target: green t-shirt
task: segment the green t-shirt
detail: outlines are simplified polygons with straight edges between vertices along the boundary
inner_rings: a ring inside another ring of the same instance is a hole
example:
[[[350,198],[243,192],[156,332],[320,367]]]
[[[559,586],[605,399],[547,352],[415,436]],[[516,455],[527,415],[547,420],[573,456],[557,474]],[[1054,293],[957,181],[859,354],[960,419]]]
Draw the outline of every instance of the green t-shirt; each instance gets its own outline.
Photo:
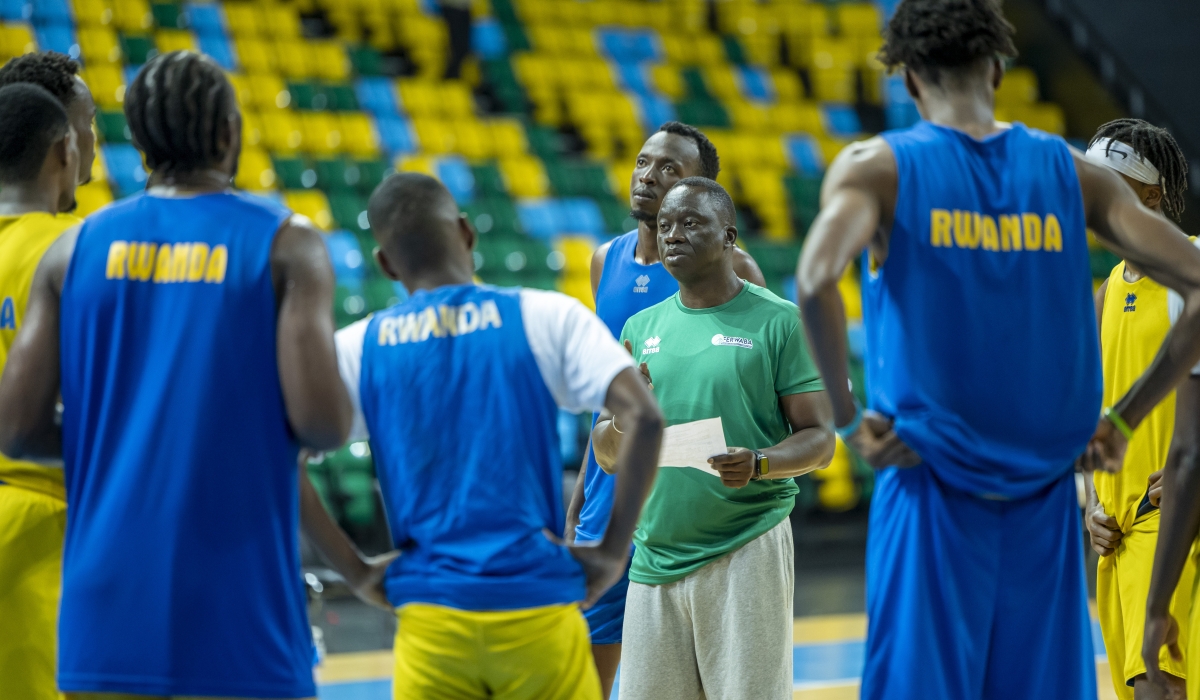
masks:
[[[647,362],[658,401],[669,426],[720,416],[727,445],[759,450],[776,445],[790,435],[791,429],[778,403],[781,396],[823,390],[819,375],[809,355],[797,307],[762,288],[747,282],[735,298],[721,306],[693,310],[682,306],[678,294],[629,318],[620,339],[631,341],[636,362]],[[629,580],[652,585],[674,582],[760,536],[788,517],[798,490],[792,479],[754,481],[739,490],[724,486],[715,470],[710,475],[692,468],[662,468],[659,472],[635,533],[636,549]]]

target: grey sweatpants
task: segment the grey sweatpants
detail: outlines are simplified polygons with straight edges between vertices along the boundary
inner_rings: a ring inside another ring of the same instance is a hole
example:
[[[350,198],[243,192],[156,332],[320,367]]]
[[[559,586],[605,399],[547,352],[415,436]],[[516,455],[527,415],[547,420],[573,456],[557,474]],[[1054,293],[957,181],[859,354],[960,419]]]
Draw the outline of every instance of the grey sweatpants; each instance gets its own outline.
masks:
[[[619,693],[621,700],[791,700],[793,687],[792,650],[794,571],[794,553],[790,521],[785,519],[782,523],[738,549],[678,581],[663,585],[629,583],[623,632]]]

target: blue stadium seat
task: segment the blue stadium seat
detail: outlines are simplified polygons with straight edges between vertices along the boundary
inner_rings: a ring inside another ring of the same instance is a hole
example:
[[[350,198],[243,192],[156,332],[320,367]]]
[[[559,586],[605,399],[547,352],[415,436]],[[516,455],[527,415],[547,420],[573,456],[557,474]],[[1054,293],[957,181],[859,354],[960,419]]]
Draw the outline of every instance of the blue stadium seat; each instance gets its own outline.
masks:
[[[519,221],[523,229],[532,236],[539,238],[549,238],[559,233],[560,216],[558,203],[549,198],[539,198],[537,199],[522,199],[517,201],[516,205]]]
[[[32,4],[26,0],[0,0],[0,20],[9,21],[29,21],[32,14]]]
[[[217,3],[191,3],[186,6],[192,29],[200,36],[211,35],[225,35],[224,19],[221,5]]]
[[[197,39],[200,50],[211,57],[224,69],[228,71],[236,71],[237,63],[233,48],[226,35],[222,32],[214,33],[197,33]]]
[[[744,66],[735,66],[742,93],[747,99],[762,102],[774,102],[776,98],[773,81],[768,71],[760,67]]]
[[[459,205],[468,205],[474,200],[475,181],[473,172],[465,159],[459,156],[444,156],[437,159],[435,167],[439,178],[451,193]]]
[[[32,7],[31,20],[36,24],[62,24],[73,25],[73,16],[67,0],[32,0]]]
[[[121,197],[128,196],[144,190],[147,174],[143,167],[141,155],[132,144],[105,144],[102,148],[104,162],[111,178],[116,186],[116,196]]]
[[[362,108],[378,117],[399,117],[401,113],[397,102],[396,95],[392,80],[386,77],[365,77],[358,80],[355,86],[355,91],[358,101]]]
[[[785,136],[786,151],[792,167],[804,175],[819,176],[824,172],[823,160],[819,146],[812,136],[804,134]]]
[[[647,131],[655,130],[664,123],[678,119],[674,103],[660,95],[643,95],[635,101],[640,103],[641,119],[643,128]]]
[[[131,85],[138,74],[141,70],[144,64],[142,65],[125,65],[122,70],[125,83],[126,86]]]
[[[336,278],[338,286],[345,287],[352,290],[361,291],[365,274],[365,269],[363,253],[355,236],[348,231],[340,230],[331,233],[324,238]]]
[[[475,20],[472,25],[471,32],[471,49],[478,57],[485,60],[505,58],[508,52],[507,41],[502,26],[493,16]]]
[[[621,63],[617,65],[619,78],[621,86],[640,95],[652,95],[657,92],[650,80],[644,65],[636,63]]]
[[[376,118],[376,124],[382,147],[392,155],[412,153],[417,150],[417,144],[414,132],[408,120],[402,117],[393,117],[381,116]]]
[[[594,199],[584,197],[559,199],[559,232],[565,232],[598,235],[605,234],[607,228],[601,209]]]
[[[80,47],[73,27],[68,20],[67,24],[60,21],[43,24],[35,24],[34,31],[40,50],[49,50],[68,55],[77,60],[80,56]]]
[[[856,136],[862,132],[861,122],[853,106],[849,105],[830,103],[821,105],[822,116],[827,130],[831,135],[846,137]]]
[[[886,77],[885,79],[883,99],[885,104],[912,104],[913,100],[909,94],[905,85],[903,76],[899,74],[895,74]]]
[[[885,111],[886,125],[888,129],[899,129],[911,126],[921,119],[915,104],[911,103],[890,104],[885,107]]]
[[[601,50],[617,63],[635,63],[659,59],[661,51],[656,32],[644,29],[616,29],[610,28],[597,31]]]

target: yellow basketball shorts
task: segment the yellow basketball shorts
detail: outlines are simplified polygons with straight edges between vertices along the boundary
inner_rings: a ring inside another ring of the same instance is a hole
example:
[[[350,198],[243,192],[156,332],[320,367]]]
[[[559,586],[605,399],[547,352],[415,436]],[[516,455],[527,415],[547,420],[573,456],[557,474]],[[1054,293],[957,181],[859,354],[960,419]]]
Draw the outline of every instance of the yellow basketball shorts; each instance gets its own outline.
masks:
[[[56,661],[57,618],[60,595],[63,545],[66,517],[66,503],[59,498],[9,485],[0,485],[0,629],[0,698],[20,698],[26,700],[57,700]]]
[[[1110,670],[1117,696],[1122,700],[1133,700],[1132,679],[1146,672],[1141,653],[1145,623],[1145,610],[1159,528],[1160,514],[1156,511],[1134,524],[1132,530],[1125,534],[1113,555],[1100,558],[1097,573],[1097,608]],[[1180,625],[1180,639],[1185,655],[1184,661],[1174,661],[1164,646],[1160,654],[1160,668],[1177,677],[1188,678],[1186,660],[1195,567],[1195,561],[1190,555],[1170,606],[1171,613]]]
[[[497,612],[473,612],[426,604],[408,604],[397,610],[398,628],[395,643],[395,675],[392,689],[395,700],[461,700],[473,698],[494,698],[498,700],[601,700],[599,679],[592,657],[586,621],[576,604]]]

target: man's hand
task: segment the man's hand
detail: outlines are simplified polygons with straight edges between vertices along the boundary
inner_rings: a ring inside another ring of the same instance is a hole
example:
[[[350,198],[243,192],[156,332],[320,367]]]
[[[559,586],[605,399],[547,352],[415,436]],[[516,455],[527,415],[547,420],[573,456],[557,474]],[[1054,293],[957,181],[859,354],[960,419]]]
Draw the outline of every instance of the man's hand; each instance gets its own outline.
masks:
[[[1097,501],[1089,504],[1085,520],[1090,537],[1092,547],[1099,555],[1103,557],[1112,555],[1122,539],[1123,535],[1115,518],[1105,513],[1103,507]]]
[[[1147,680],[1161,693],[1160,697],[1170,700],[1183,700],[1176,685],[1168,683],[1166,675],[1159,667],[1159,655],[1161,647],[1166,645],[1171,657],[1176,660],[1182,660],[1183,656],[1178,642],[1179,628],[1173,617],[1167,612],[1160,616],[1147,615],[1143,642],[1142,655],[1146,670]]]
[[[591,542],[584,544],[567,544],[548,530],[543,529],[543,535],[553,543],[567,548],[569,552],[580,564],[584,570],[586,583],[585,598],[580,607],[585,610],[592,607],[606,591],[619,581],[624,574],[629,555],[627,549],[618,554],[610,554],[600,547],[600,542]]]
[[[400,551],[393,551],[388,553],[365,559],[362,576],[357,580],[349,583],[351,588],[356,595],[365,602],[390,611],[394,609],[387,597],[383,584],[388,567],[400,555]]]
[[[647,363],[641,362],[639,365],[639,370],[646,382],[651,391],[654,387],[648,367]],[[624,342],[625,349],[633,356],[633,349],[631,341],[627,339]]]
[[[1102,417],[1098,423],[1096,430],[1089,442],[1083,455],[1078,458],[1076,463],[1078,468],[1084,472],[1097,471],[1116,473],[1121,470],[1127,445],[1127,440],[1111,421]]]
[[[1154,472],[1149,476],[1148,483],[1148,498],[1150,503],[1155,507],[1159,507],[1162,499],[1163,479],[1164,470],[1161,469]]]
[[[717,455],[707,460],[719,474],[723,485],[732,488],[742,488],[749,483],[754,474],[755,454],[749,450],[741,447],[731,447],[727,454]]]
[[[893,420],[871,410],[865,410],[860,426],[844,442],[872,467],[878,469],[891,466],[904,467],[912,467],[920,464],[922,460],[893,430]]]

